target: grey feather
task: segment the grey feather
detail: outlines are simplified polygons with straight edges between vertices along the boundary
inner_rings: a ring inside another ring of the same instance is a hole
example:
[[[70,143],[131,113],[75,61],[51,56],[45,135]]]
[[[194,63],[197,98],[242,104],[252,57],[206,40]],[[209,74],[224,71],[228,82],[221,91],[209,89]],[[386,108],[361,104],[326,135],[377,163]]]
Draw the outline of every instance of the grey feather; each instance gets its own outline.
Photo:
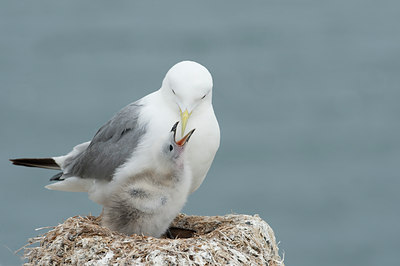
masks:
[[[65,162],[65,168],[64,177],[75,176],[82,178],[91,178],[108,181],[111,180],[116,169],[124,163],[132,154],[138,145],[142,137],[146,132],[146,125],[139,126],[138,121],[138,117],[140,112],[141,106],[140,102],[136,102],[127,106],[120,111],[110,120],[103,126],[97,132],[87,149],[81,153]]]

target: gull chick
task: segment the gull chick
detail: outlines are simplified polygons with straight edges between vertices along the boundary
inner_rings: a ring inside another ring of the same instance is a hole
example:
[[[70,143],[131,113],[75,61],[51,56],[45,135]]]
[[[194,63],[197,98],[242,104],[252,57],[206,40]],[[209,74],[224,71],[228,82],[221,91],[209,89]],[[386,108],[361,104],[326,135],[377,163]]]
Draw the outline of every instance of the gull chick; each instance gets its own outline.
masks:
[[[176,134],[177,122],[173,127],[167,139],[159,144],[155,144],[154,151],[153,164],[148,168],[144,169],[140,172],[114,184],[108,184],[108,199],[105,204],[103,210],[102,224],[112,230],[120,232],[128,235],[135,234],[139,234],[156,237],[160,237],[167,229],[172,221],[180,211],[185,203],[190,190],[191,180],[191,173],[189,165],[185,164],[185,153],[186,145],[193,133],[194,129],[189,132],[180,140],[176,141]]]

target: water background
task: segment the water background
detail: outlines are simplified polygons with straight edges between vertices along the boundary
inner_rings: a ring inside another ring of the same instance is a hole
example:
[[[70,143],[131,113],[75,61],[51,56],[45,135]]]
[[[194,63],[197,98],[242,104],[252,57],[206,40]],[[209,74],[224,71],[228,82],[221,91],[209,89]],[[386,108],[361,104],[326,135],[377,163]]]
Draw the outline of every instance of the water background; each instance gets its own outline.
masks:
[[[273,227],[287,265],[394,265],[398,262],[400,207],[400,104],[400,1],[348,0],[188,1],[26,1],[2,0],[0,7],[0,265],[18,265],[22,261],[12,253],[25,244],[28,238],[37,235],[35,228],[56,224],[73,215],[100,214],[100,207],[88,200],[86,194],[48,191],[44,187],[55,172],[30,168],[14,167],[6,160],[16,157],[63,155],[77,144],[91,139],[99,127],[123,106],[159,88],[166,71],[179,60],[190,59],[204,64],[214,76],[214,106],[221,128],[221,146],[206,180],[198,191],[191,196],[184,210],[187,214],[206,215],[221,215],[231,213],[258,214]]]

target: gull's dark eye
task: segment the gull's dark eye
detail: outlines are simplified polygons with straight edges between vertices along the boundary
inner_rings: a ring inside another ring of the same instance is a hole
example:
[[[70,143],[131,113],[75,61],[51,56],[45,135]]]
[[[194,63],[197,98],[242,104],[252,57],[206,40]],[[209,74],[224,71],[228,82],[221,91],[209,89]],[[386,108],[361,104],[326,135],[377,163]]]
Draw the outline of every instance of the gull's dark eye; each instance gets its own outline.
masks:
[[[172,92],[174,93],[175,96],[177,94],[175,92],[172,88]]]
[[[207,94],[205,94],[205,95],[200,98],[203,99],[205,98]]]
[[[169,147],[170,152],[171,151],[173,150],[173,146],[171,144]]]

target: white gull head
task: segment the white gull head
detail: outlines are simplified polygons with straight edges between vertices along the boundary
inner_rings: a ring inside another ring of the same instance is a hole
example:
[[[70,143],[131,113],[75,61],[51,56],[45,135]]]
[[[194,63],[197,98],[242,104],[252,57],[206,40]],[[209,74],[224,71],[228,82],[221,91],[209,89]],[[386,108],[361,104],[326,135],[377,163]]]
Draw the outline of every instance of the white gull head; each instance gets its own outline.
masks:
[[[198,63],[191,61],[182,61],[173,66],[167,73],[163,81],[160,91],[165,99],[171,103],[169,107],[176,109],[180,112],[182,124],[181,127],[182,131],[180,135],[184,135],[187,123],[192,113],[204,106],[204,107],[211,106],[212,102],[212,92],[213,82],[211,74],[205,67]]]

